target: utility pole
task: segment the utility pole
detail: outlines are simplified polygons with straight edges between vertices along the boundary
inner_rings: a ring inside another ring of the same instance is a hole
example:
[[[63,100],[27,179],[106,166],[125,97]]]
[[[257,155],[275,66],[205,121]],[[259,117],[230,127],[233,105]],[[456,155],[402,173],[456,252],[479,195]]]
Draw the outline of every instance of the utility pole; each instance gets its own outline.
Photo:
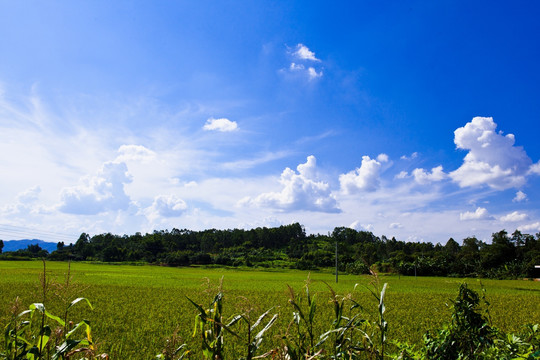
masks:
[[[336,239],[335,246],[335,280],[337,284],[338,282],[338,243]]]

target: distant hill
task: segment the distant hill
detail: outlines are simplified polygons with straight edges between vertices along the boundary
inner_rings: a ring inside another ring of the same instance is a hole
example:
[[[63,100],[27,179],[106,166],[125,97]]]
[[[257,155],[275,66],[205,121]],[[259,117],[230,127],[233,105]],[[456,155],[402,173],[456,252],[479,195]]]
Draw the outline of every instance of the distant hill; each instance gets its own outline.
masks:
[[[26,249],[29,245],[33,245],[37,244],[43,249],[48,251],[49,253],[57,249],[57,243],[49,242],[37,239],[23,239],[21,240],[3,240],[4,246],[2,252],[16,251],[20,249]]]

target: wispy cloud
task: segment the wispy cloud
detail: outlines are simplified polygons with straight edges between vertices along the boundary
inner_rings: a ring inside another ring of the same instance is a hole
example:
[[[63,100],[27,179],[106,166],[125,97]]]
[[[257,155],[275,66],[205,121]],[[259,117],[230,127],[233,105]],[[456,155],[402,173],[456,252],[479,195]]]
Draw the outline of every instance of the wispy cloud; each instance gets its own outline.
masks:
[[[221,166],[225,169],[248,169],[273,161],[277,160],[282,159],[291,155],[291,151],[280,151],[276,152],[269,152],[261,154],[255,158],[238,160],[224,163]]]

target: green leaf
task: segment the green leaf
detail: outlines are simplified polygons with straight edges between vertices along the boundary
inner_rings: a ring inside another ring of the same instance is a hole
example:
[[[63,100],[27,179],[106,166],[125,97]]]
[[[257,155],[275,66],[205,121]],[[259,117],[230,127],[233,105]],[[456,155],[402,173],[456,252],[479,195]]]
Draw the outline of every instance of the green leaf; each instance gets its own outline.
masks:
[[[93,307],[90,302],[87,298],[79,297],[71,302],[67,309],[69,310],[70,308],[79,302],[83,300],[85,300],[88,305],[92,311],[93,309]]]
[[[82,342],[79,340],[67,340],[59,346],[58,345],[56,353],[53,356],[52,360],[56,360],[61,356],[62,356],[70,351],[80,344]]]
[[[30,311],[31,310],[36,310],[36,309],[40,311],[41,313],[45,312],[45,306],[41,303],[34,303],[29,306]]]
[[[90,325],[88,321],[86,320],[82,320],[82,321],[75,325],[75,326],[71,331],[70,330],[66,336],[66,339],[70,338],[78,329],[84,325],[86,325],[86,327],[87,329]]]
[[[208,315],[206,312],[206,311],[201,305],[197,304],[190,299],[190,298],[186,296],[187,299],[199,310],[202,322],[203,321],[207,321],[208,317]]]
[[[44,349],[50,338],[51,332],[51,330],[49,326],[44,326],[39,336],[37,346],[39,350],[40,353],[42,353]]]
[[[62,326],[65,326],[65,322],[60,317],[53,315],[47,311],[45,311],[45,315],[51,319],[56,321],[57,322]]]

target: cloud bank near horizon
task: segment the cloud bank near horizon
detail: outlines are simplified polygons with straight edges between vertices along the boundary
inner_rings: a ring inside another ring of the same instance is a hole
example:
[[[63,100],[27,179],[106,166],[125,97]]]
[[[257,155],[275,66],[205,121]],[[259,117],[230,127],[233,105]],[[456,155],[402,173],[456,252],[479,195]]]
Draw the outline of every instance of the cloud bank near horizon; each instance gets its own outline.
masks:
[[[430,217],[428,209],[433,205],[440,206],[450,198],[453,187],[477,191],[504,192],[510,189],[518,190],[509,201],[509,205],[527,204],[528,196],[521,190],[530,178],[536,176],[535,166],[522,147],[515,146],[515,135],[496,132],[496,125],[492,118],[475,117],[468,123],[456,130],[454,139],[457,149],[467,151],[462,163],[457,169],[445,173],[441,164],[427,170],[418,166],[407,172],[399,167],[422,158],[418,153],[399,156],[393,162],[389,155],[382,153],[373,158],[364,154],[358,167],[331,177],[328,164],[320,168],[316,156],[310,155],[293,170],[287,166],[276,181],[275,174],[219,176],[202,177],[194,181],[182,168],[205,168],[204,163],[195,164],[199,158],[190,159],[192,163],[178,167],[177,159],[190,160],[177,154],[173,157],[169,150],[145,146],[135,140],[130,144],[121,144],[115,151],[105,150],[113,159],[103,159],[102,164],[77,179],[79,164],[66,162],[62,166],[71,165],[71,175],[62,187],[37,182],[20,191],[13,202],[6,198],[0,213],[5,222],[16,224],[27,215],[37,224],[48,221],[57,225],[65,215],[70,218],[68,231],[100,232],[118,229],[122,232],[151,231],[155,226],[172,227],[179,223],[200,228],[206,224],[222,224],[226,227],[261,225],[253,216],[272,220],[271,225],[302,221],[309,230],[316,232],[335,226],[347,226],[377,232],[382,235],[389,231],[409,239],[423,239],[418,230],[423,227],[415,217],[410,215],[415,213]],[[455,217],[457,222],[474,223],[479,228],[514,226],[521,229],[533,230],[540,219],[535,212],[519,210],[489,213],[488,206],[479,206],[473,211],[454,205],[440,212]],[[204,126],[207,131],[228,132],[238,130],[237,124],[227,119],[210,118]],[[48,147],[54,140],[37,146],[38,151],[55,152],[54,146]],[[193,153],[205,151],[206,144],[191,143]],[[5,134],[19,131],[4,124]],[[98,138],[91,129],[77,129]],[[8,176],[3,180],[15,182],[17,178]],[[292,153],[284,152],[282,158],[288,159]],[[207,218],[205,223],[195,219],[203,216]],[[357,214],[363,214],[364,219],[359,222]],[[446,232],[453,231],[451,221]],[[268,191],[268,187],[275,187],[276,191]],[[55,168],[55,161],[47,165]]]

